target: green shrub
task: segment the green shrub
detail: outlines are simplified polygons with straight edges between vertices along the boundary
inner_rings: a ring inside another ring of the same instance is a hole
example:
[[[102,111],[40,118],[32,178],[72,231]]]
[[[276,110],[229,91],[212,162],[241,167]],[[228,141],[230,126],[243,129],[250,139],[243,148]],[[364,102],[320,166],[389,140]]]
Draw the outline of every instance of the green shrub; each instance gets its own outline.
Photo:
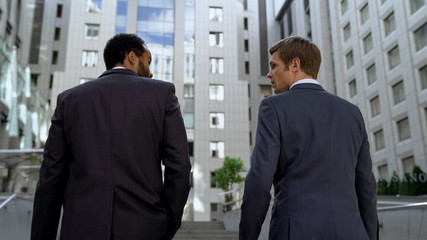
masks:
[[[409,173],[405,173],[403,178],[401,180],[399,184],[399,191],[398,191],[400,195],[410,195],[411,183],[411,177]]]
[[[397,195],[399,192],[399,177],[395,171],[394,171],[389,183],[389,184],[387,188],[386,194],[389,195]]]
[[[385,179],[381,178],[380,178],[377,185],[377,195],[386,195],[387,193],[387,187],[388,183]]]
[[[411,195],[420,195],[427,194],[427,175],[424,171],[423,172],[419,166],[414,166],[412,173],[410,187],[410,191]]]

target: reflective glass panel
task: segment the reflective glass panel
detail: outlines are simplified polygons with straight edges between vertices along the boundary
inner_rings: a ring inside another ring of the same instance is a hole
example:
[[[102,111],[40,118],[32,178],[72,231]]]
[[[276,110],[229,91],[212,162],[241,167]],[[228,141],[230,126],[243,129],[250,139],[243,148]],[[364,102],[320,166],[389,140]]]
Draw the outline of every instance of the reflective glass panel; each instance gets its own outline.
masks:
[[[174,46],[174,35],[172,34],[164,34],[164,45],[167,46]]]
[[[117,4],[117,15],[127,15],[127,2],[123,1],[118,1]]]

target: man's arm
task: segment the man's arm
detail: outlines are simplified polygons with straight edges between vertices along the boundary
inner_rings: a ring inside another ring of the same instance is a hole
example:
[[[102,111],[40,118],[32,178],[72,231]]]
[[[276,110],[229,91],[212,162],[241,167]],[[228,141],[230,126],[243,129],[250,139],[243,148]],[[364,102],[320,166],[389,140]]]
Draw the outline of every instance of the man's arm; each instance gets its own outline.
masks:
[[[168,205],[169,205],[169,219],[170,223],[168,237],[172,238],[181,225],[181,220],[183,212],[183,209],[187,200],[190,187],[189,176],[191,168],[188,152],[188,146],[185,128],[181,114],[179,104],[176,96],[175,95],[175,89],[172,84],[169,90],[168,99],[166,105],[166,113],[164,125],[163,144],[163,164],[165,165],[164,182],[164,187]]]
[[[377,207],[376,205],[377,201],[376,197],[377,191],[376,185],[377,186],[374,176],[372,172],[372,163],[369,149],[369,145],[365,128],[363,128],[363,138],[361,147],[359,151],[358,160],[356,167],[356,174],[355,185],[358,199],[360,215],[361,215],[364,225],[370,239],[377,239],[378,233],[378,226]],[[363,125],[363,118],[362,123]]]
[[[44,150],[44,159],[41,166],[40,172],[40,176],[35,194],[33,214],[31,234],[31,239],[33,240],[37,239],[44,240],[56,239],[58,224],[64,196],[66,180],[68,176],[68,168],[67,159],[70,153],[67,146],[63,126],[63,119],[60,98],[58,95],[57,107],[51,121],[52,124],[49,131],[49,135]]]
[[[280,149],[280,128],[278,118],[275,110],[269,98],[262,100],[259,110],[258,126],[257,130],[256,143],[251,160],[251,167],[246,177],[240,223],[239,239],[258,239],[265,216],[268,210],[271,198],[270,192],[279,157]]]

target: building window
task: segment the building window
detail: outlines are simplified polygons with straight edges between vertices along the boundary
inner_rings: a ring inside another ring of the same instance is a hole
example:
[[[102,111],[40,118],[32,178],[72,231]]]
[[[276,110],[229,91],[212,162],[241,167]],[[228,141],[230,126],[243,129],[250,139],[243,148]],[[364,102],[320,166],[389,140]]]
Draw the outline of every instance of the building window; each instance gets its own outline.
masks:
[[[260,93],[261,97],[266,98],[264,97],[272,96],[272,87],[269,85],[260,85]]]
[[[85,39],[98,39],[100,26],[99,24],[85,24]]]
[[[210,187],[213,188],[217,188],[219,187],[219,183],[218,182],[213,180],[213,179],[215,176],[215,172],[210,172],[210,177],[211,181],[210,179],[211,184]],[[216,211],[216,207],[216,204],[211,203],[211,211],[212,210],[212,211]],[[215,210],[213,210],[212,209],[214,209],[215,209]],[[213,207],[214,205],[215,207]]]
[[[426,125],[427,123],[427,106],[426,108],[424,108],[425,113]]]
[[[52,89],[53,85],[54,75],[53,74],[51,75],[50,76],[49,89]]]
[[[248,61],[246,61],[245,64],[245,72],[246,74],[250,74],[250,66]]]
[[[127,19],[127,12],[128,4],[127,0],[118,0],[117,3],[116,20],[116,24],[115,33],[118,34],[122,33],[126,33]],[[139,18],[139,14],[138,12],[138,16]]]
[[[423,25],[414,32],[414,37],[415,41],[416,51],[418,51],[427,45],[427,23],[424,23]]]
[[[407,157],[402,159],[402,164],[404,173],[412,173],[413,169],[415,165],[414,157],[412,156]]]
[[[395,104],[397,104],[403,101],[406,97],[405,98],[404,85],[403,80],[392,86],[393,95],[394,103]]]
[[[21,41],[18,35],[16,35],[15,38],[15,45],[17,49],[19,49],[21,44]]]
[[[373,64],[369,67],[368,67],[366,71],[367,71],[367,75],[368,85],[370,85],[375,82],[376,82],[377,79],[376,74],[376,69],[375,64]]]
[[[357,95],[357,87],[356,80],[354,79],[351,81],[350,81],[348,85],[349,85],[349,91],[350,97],[355,97],[353,96]]]
[[[382,128],[381,130],[379,130],[374,133],[375,149],[377,151],[378,151],[385,148],[384,135]]]
[[[341,14],[343,15],[348,9],[348,1],[346,0],[342,0],[341,3]]]
[[[209,35],[209,46],[214,47],[223,47],[223,33],[221,32],[210,32]]]
[[[210,113],[210,128],[224,129],[224,113]]]
[[[53,51],[52,58],[52,64],[57,64],[58,58],[58,51]]]
[[[391,14],[387,16],[384,20],[385,36],[387,36],[395,30],[396,28],[394,13],[393,11]]]
[[[373,45],[372,36],[370,32],[363,40],[364,46],[364,53],[366,54],[372,50],[373,49]]]
[[[344,41],[345,42],[349,39],[351,38],[351,27],[349,22],[343,29]]]
[[[370,100],[371,112],[371,116],[374,117],[380,114],[381,112],[380,101],[379,96],[377,96],[375,97]]]
[[[192,112],[184,112],[183,115],[184,124],[186,128],[194,128],[194,113]]]
[[[248,18],[245,17],[244,20],[244,30],[248,30]]]
[[[210,142],[210,157],[215,158],[224,158],[225,156],[225,146],[224,142]]]
[[[211,208],[211,212],[218,212],[222,211],[220,209],[221,204],[219,203],[210,203]],[[212,218],[211,221],[218,221],[214,218]]]
[[[57,27],[56,26],[55,31],[54,40],[56,41],[60,40],[60,31],[61,29]]]
[[[209,88],[209,92],[210,100],[214,100],[223,101],[224,99],[224,85],[210,85]]]
[[[427,65],[426,65],[422,67],[419,71],[420,76],[421,86],[423,90],[427,88]]]
[[[223,20],[223,9],[220,7],[209,7],[209,20],[214,21],[222,22]]]
[[[127,15],[127,0],[118,0],[117,3],[117,12],[116,10],[117,15]]]
[[[189,156],[192,157],[194,156],[194,142],[190,141],[188,142],[189,152]]]
[[[381,179],[388,180],[389,176],[388,175],[388,168],[387,164],[385,164],[378,167],[378,169],[379,175]]]
[[[244,42],[244,46],[245,52],[248,52],[249,50],[249,44],[247,39],[245,39]]]
[[[98,56],[98,52],[96,51],[88,51],[84,50],[82,56],[82,66],[87,67],[95,67],[97,64]]]
[[[223,74],[224,72],[224,59],[222,58],[210,58],[210,67],[211,73]]]
[[[413,14],[425,4],[425,0],[409,0],[410,4],[411,14]]]
[[[293,27],[292,14],[292,5],[288,8],[287,12],[287,16],[288,30],[288,34],[291,35],[293,31]]]
[[[366,4],[361,8],[360,12],[361,24],[363,25],[369,18],[369,8],[368,3]]]
[[[395,67],[400,64],[400,57],[399,48],[400,47],[396,46],[388,52],[388,54],[389,66],[390,70],[394,68]]]
[[[31,79],[32,85],[33,83],[36,87],[37,86],[39,74],[31,74],[30,77],[31,75]]]
[[[399,141],[402,141],[411,137],[410,131],[409,120],[407,116],[406,118],[402,119],[398,121],[397,120],[397,125],[399,137]]]
[[[62,18],[62,13],[63,5],[62,4],[58,4],[57,7],[56,17],[58,18]]]
[[[350,69],[354,64],[353,51],[351,51],[347,54],[346,55],[346,61],[347,69]]]
[[[184,98],[187,99],[193,99],[194,97],[194,85],[190,84],[185,84],[184,87]]]
[[[100,13],[101,11],[102,0],[87,0],[87,11],[93,13]]]

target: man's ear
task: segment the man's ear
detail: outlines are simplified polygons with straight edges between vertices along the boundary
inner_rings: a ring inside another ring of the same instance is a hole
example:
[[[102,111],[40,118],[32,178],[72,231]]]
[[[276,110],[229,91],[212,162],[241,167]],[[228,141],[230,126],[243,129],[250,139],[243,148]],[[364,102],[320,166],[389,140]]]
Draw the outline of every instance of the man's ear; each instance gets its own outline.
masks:
[[[137,56],[134,51],[132,51],[128,53],[126,57],[127,57],[130,64],[133,65],[134,65],[136,60]]]
[[[290,70],[293,72],[294,72],[298,71],[301,67],[301,63],[299,58],[297,57],[296,57],[292,59],[289,65]]]

